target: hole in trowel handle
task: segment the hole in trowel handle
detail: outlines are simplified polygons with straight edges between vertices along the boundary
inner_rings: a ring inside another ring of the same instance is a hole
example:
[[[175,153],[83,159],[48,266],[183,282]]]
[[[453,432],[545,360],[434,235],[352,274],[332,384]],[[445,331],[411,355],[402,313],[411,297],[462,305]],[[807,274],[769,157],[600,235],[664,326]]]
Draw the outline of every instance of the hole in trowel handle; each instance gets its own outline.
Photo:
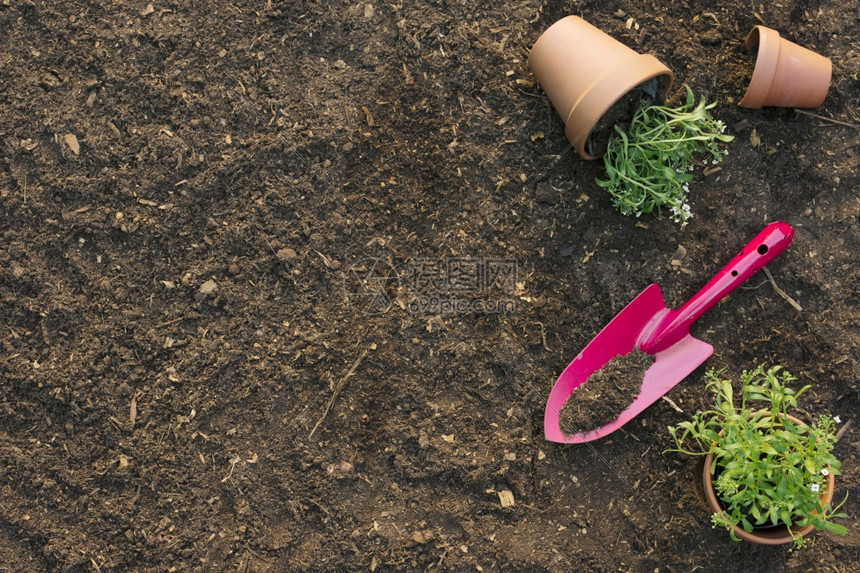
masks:
[[[736,270],[732,270],[731,272],[731,276],[734,277],[738,276],[738,271]]]
[[[768,251],[768,247],[766,244],[762,244],[757,248],[757,252],[761,255],[765,255]]]

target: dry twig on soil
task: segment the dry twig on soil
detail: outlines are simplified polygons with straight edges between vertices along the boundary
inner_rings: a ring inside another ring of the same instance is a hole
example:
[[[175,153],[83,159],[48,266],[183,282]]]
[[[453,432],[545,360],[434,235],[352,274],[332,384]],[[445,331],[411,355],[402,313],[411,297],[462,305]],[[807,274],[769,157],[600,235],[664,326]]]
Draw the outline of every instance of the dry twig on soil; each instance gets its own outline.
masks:
[[[311,431],[308,437],[310,439],[314,434],[317,429],[326,417],[330,409],[346,382],[354,373],[367,353],[368,349],[365,348],[342,378],[336,384],[332,395],[323,413]]]
[[[799,312],[803,310],[800,304],[798,303],[791,297],[780,288],[775,282],[769,270],[764,266],[763,269],[775,291],[789,303],[793,308]]]

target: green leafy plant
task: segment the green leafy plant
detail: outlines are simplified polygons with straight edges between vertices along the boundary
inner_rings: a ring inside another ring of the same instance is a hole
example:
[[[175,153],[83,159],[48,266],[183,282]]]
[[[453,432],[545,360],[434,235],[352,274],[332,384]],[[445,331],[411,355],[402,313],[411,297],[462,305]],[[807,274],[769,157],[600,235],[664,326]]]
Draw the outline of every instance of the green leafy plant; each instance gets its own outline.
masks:
[[[761,367],[742,373],[740,392],[737,396],[732,382],[721,377],[721,371],[709,370],[706,374],[706,388],[715,395],[713,409],[696,413],[693,419],[668,428],[677,448],[671,450],[693,455],[713,454],[714,461],[710,468],[716,493],[727,509],[712,516],[712,525],[727,527],[733,539],[738,540],[733,528],[739,526],[749,533],[757,526],[786,524],[794,540],[793,548],[804,546],[805,541],[791,530],[809,525],[842,535],[847,528],[833,522],[832,518],[846,518],[846,514],[838,512],[845,500],[835,508],[823,504],[820,496],[827,484],[829,474],[838,475],[841,464],[831,453],[836,441],[835,428],[838,418],[823,415],[812,427],[796,423],[786,416],[789,408],[796,407],[798,398],[809,386],[796,391],[787,385],[796,379],[778,365],[770,368]]]
[[[720,163],[728,152],[717,144],[732,141],[735,137],[724,134],[726,124],[713,118],[709,112],[717,102],[707,105],[703,97],[697,105],[691,89],[686,86],[687,96],[685,104],[675,108],[664,106],[644,105],[637,110],[627,132],[616,125],[603,158],[607,177],[596,182],[611,194],[613,203],[623,214],[639,216],[643,213],[668,209],[671,218],[683,225],[692,216],[687,199],[695,155],[702,154],[710,157],[712,164]]]

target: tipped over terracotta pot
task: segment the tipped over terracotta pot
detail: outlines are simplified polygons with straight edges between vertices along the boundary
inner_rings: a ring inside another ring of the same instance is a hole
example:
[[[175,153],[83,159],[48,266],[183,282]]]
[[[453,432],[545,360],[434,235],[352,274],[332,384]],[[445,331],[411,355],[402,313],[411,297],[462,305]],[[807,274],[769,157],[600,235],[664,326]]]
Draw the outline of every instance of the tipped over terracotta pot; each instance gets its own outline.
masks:
[[[590,160],[597,159],[601,153],[595,153],[590,142],[594,128],[607,111],[629,92],[641,87],[644,95],[654,103],[661,104],[672,85],[673,72],[653,56],[636,52],[577,16],[567,16],[549,27],[535,42],[528,59],[529,65],[556,110],[565,122],[567,137],[582,158]]]
[[[754,70],[747,92],[739,104],[741,107],[758,108],[765,106],[808,108],[820,107],[828,92],[832,74],[832,64],[829,59],[781,37],[777,31],[760,25],[754,27],[748,36],[745,45],[748,51],[758,47]]]

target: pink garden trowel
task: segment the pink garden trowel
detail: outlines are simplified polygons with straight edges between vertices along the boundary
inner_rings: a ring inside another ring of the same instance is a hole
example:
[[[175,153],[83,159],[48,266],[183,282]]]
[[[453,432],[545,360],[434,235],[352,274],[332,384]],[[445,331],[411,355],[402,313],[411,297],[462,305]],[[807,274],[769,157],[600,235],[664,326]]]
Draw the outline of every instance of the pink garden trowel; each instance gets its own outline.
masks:
[[[555,383],[548,399],[544,419],[545,436],[547,440],[564,443],[581,443],[601,438],[622,426],[644,410],[691,373],[713,353],[712,345],[695,338],[690,334],[690,326],[708,310],[788,247],[795,231],[783,221],[770,224],[762,231],[709,282],[687,302],[677,310],[667,309],[659,285],[651,284],[621,311],[580,353],[566,368]],[[560,428],[559,413],[569,397],[594,372],[600,369],[613,358],[633,351],[637,347],[656,358],[645,374],[639,394],[630,405],[613,421],[598,428],[572,435],[566,435]]]

